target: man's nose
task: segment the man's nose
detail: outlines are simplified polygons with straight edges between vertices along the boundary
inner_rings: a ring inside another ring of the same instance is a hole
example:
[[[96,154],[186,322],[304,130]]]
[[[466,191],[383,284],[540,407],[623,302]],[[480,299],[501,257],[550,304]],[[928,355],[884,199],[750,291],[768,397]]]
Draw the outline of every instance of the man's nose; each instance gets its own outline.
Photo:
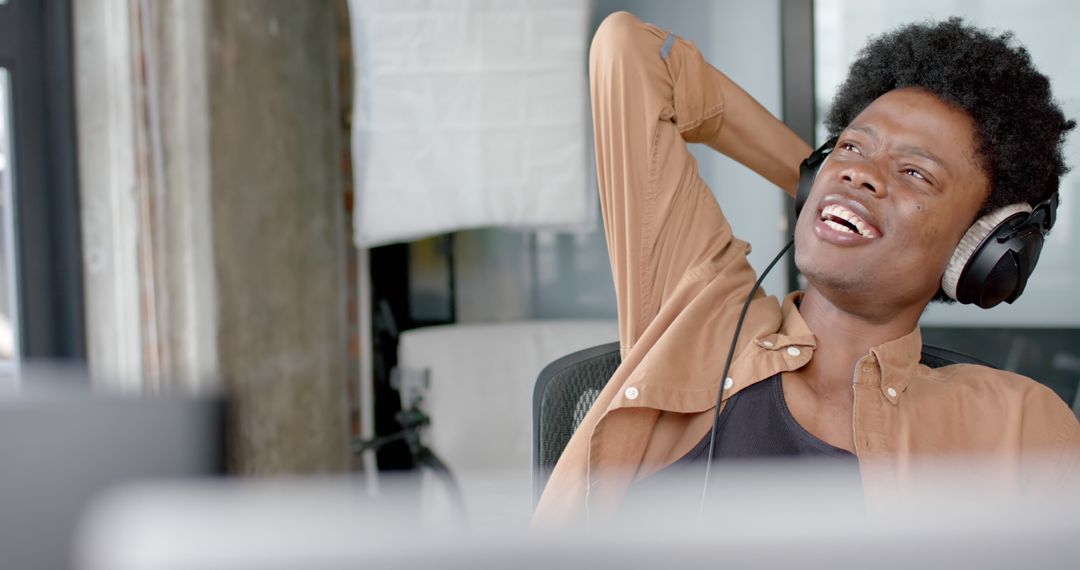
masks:
[[[871,161],[865,160],[858,163],[846,165],[841,172],[841,176],[843,181],[853,187],[860,189],[869,191],[878,197],[884,197],[885,191],[885,184],[879,168]]]

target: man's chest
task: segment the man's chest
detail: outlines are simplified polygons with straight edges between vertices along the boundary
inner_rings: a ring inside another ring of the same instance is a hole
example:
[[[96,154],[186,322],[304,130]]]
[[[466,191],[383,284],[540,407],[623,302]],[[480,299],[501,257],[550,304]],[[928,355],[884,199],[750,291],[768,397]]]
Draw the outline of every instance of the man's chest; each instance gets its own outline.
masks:
[[[854,412],[854,390],[834,390],[823,392],[815,391],[802,375],[795,371],[782,374],[782,382],[784,398],[793,418],[812,435],[833,446],[855,453],[854,430],[853,416]]]

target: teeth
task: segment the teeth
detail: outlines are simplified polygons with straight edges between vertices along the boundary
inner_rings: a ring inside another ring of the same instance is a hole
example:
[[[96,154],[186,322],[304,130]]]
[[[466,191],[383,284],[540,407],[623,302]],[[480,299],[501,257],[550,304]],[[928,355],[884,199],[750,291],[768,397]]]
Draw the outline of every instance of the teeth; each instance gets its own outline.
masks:
[[[855,234],[850,228],[832,220],[825,220],[824,223],[829,227],[835,230]]]
[[[826,219],[830,216],[840,218],[854,225],[858,230],[859,235],[867,236],[870,232],[869,227],[860,217],[850,210],[840,205],[833,204],[825,207],[822,212],[822,218],[828,226],[837,229],[842,229],[851,233],[856,233],[839,223]]]

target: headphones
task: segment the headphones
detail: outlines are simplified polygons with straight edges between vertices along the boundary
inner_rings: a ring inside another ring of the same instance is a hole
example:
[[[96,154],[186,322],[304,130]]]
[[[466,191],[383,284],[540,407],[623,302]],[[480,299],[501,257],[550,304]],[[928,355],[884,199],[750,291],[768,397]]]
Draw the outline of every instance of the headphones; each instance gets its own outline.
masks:
[[[1055,191],[1050,197],[1033,208],[1026,203],[1012,204],[995,210],[978,219],[966,232],[953,254],[942,278],[942,288],[949,297],[963,304],[975,304],[984,309],[990,308],[1004,301],[1011,304],[1020,296],[1038,261],[1046,236],[1054,225],[1060,195]],[[837,138],[833,137],[814,152],[800,164],[800,177],[796,194],[796,220],[809,196],[818,171],[836,146]]]

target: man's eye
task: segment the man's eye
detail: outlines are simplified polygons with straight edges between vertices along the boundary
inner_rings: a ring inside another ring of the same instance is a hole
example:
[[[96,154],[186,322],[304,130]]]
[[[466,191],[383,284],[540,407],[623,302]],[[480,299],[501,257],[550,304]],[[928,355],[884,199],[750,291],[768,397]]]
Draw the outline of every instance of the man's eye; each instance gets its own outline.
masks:
[[[840,142],[839,146],[842,150],[859,153],[861,154],[857,146],[850,142]]]
[[[905,175],[911,176],[919,180],[924,181],[928,181],[927,177],[917,170],[909,168],[904,171]]]

